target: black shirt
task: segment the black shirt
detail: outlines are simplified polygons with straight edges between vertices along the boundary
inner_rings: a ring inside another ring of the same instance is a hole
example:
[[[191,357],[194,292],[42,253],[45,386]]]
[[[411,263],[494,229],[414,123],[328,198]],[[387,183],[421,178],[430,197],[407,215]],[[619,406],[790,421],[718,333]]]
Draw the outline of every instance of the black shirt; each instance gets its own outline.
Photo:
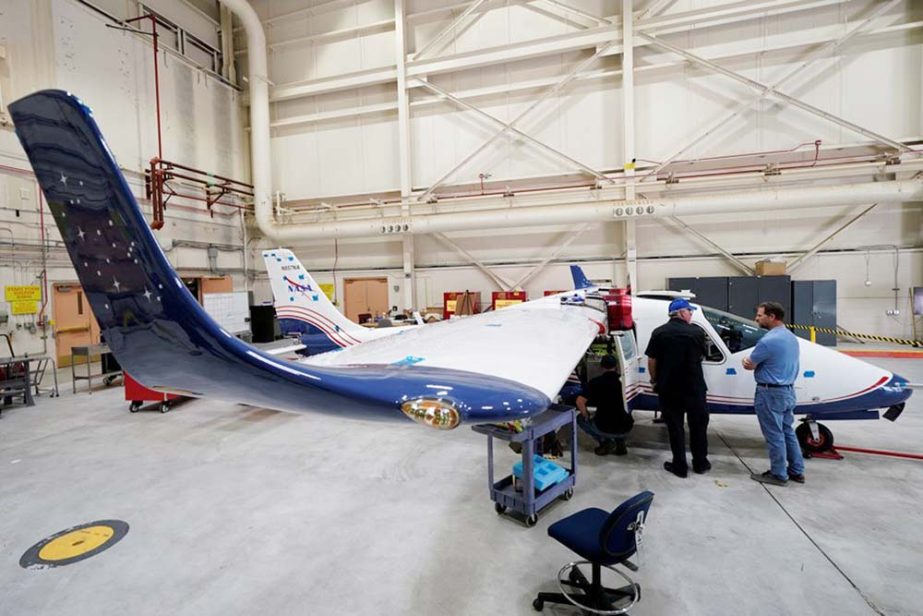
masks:
[[[645,354],[656,361],[656,388],[659,396],[680,397],[691,395],[704,395],[707,389],[702,370],[702,361],[706,353],[706,336],[703,329],[679,318],[671,318],[669,322],[655,329],[648,344]]]
[[[588,406],[594,406],[597,410],[593,420],[599,430],[609,433],[620,434],[629,432],[633,425],[633,418],[625,411],[620,374],[616,371],[612,370],[604,372],[587,383],[582,394],[588,401]]]

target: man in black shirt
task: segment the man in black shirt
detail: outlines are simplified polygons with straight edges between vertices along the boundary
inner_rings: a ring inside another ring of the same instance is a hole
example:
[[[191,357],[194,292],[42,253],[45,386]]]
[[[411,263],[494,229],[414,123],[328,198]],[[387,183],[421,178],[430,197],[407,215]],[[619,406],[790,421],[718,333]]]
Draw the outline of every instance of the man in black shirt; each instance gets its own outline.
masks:
[[[691,324],[692,312],[697,309],[685,299],[675,299],[668,307],[670,321],[654,330],[645,353],[648,357],[648,366],[651,383],[659,397],[660,410],[667,425],[673,460],[664,463],[664,469],[680,477],[686,477],[688,470],[685,446],[684,413],[688,415],[689,431],[694,473],[703,474],[712,468],[707,458],[707,427],[709,418],[706,406],[706,385],[702,370],[702,361],[706,353],[706,337],[703,329]]]
[[[597,455],[606,455],[614,452],[616,456],[628,454],[624,438],[633,426],[633,419],[625,409],[617,359],[611,355],[607,355],[602,358],[600,365],[603,369],[603,373],[588,382],[584,390],[577,398],[575,404],[578,410],[577,423],[582,429],[599,442],[599,446],[594,450]],[[596,412],[591,420],[587,410],[588,404],[597,408]]]

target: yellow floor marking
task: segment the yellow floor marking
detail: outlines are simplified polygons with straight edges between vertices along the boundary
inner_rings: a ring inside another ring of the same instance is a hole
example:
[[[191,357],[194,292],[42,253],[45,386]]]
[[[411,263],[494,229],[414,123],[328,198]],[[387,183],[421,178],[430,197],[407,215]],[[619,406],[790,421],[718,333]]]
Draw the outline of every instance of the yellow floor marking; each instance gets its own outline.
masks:
[[[54,561],[70,559],[93,550],[109,541],[114,534],[115,530],[108,526],[91,526],[71,532],[56,538],[44,546],[39,553],[39,557],[46,561]]]

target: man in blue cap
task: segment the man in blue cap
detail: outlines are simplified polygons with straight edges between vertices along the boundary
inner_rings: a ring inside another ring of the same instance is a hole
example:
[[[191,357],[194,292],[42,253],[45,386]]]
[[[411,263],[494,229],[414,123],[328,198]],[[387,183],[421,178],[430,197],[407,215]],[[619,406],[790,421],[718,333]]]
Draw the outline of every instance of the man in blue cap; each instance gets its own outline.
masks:
[[[707,429],[709,418],[706,405],[706,385],[702,369],[702,362],[706,354],[706,336],[703,329],[691,323],[696,308],[684,297],[672,301],[668,308],[670,320],[653,331],[645,353],[648,357],[648,369],[651,383],[659,398],[660,410],[667,425],[673,461],[664,462],[664,469],[684,479],[689,471],[686,457],[684,420],[688,418],[694,473],[703,474],[712,468],[708,460]]]

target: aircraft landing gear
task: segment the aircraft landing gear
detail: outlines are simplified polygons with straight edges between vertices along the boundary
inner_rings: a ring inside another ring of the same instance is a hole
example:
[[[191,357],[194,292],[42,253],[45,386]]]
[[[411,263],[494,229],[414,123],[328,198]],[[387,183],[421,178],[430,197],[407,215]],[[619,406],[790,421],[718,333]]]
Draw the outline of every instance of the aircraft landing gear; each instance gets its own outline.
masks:
[[[828,454],[835,451],[833,447],[834,439],[832,432],[826,426],[815,421],[813,419],[805,418],[795,431],[797,437],[803,453],[805,457],[812,457],[819,454]]]

